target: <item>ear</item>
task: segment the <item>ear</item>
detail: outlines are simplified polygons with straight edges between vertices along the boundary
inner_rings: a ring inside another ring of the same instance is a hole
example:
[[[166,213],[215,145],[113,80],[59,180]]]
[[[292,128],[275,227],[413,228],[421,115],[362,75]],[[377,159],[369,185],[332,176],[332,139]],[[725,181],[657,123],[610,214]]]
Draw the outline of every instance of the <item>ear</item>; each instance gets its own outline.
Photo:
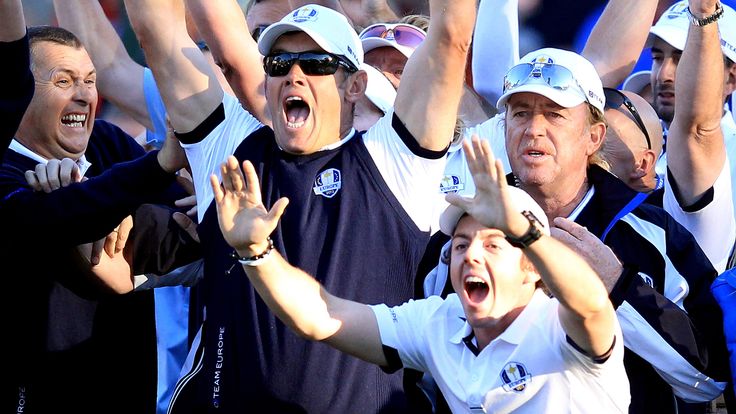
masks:
[[[367,74],[364,70],[359,70],[358,72],[351,74],[349,79],[347,81],[348,83],[345,92],[345,99],[349,102],[355,104],[360,98],[364,96],[367,86]]]
[[[641,177],[646,176],[651,170],[655,168],[657,158],[654,151],[647,149],[642,152],[642,157],[637,163],[637,170],[641,172]]]
[[[606,133],[606,126],[603,122],[599,122],[590,126],[589,137],[590,138],[587,145],[587,155],[589,156],[593,154],[599,150],[603,143]]]

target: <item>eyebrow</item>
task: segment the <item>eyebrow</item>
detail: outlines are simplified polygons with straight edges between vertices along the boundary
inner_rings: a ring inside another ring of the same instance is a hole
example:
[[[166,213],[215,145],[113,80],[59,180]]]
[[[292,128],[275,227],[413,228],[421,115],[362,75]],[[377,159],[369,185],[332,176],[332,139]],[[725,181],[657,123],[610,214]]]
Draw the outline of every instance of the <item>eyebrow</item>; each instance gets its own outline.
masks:
[[[67,74],[73,76],[77,73],[76,72],[70,69],[62,68],[58,68],[54,70],[51,72],[55,74],[58,73],[62,73]],[[92,69],[91,71],[87,73],[84,77],[96,74],[96,69]]]

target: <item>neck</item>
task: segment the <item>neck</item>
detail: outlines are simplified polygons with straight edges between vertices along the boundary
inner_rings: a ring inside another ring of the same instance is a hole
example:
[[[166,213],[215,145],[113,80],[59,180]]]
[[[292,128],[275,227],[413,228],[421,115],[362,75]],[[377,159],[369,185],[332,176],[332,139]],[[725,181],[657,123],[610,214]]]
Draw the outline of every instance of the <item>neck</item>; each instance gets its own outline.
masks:
[[[513,309],[500,318],[493,321],[493,323],[490,323],[481,327],[474,327],[473,330],[476,340],[478,349],[482,351],[487,346],[495,339],[503,333],[514,321],[524,309],[527,305],[523,305]]]
[[[585,174],[580,182],[575,185],[569,185],[564,188],[552,188],[540,186],[526,186],[522,184],[521,188],[528,192],[531,196],[542,208],[545,212],[550,222],[557,217],[568,217],[581,202],[590,187],[587,178]]]

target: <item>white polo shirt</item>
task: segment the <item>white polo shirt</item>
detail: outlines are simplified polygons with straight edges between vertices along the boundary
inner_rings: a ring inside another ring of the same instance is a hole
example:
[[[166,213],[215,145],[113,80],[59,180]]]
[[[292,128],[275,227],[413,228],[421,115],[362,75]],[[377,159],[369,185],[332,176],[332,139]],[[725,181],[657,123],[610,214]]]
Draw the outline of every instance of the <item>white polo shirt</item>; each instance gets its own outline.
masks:
[[[427,372],[434,378],[453,412],[494,413],[626,413],[630,402],[629,385],[623,363],[623,341],[619,326],[616,321],[616,342],[611,356],[603,363],[594,362],[570,344],[558,318],[558,300],[549,298],[539,289],[529,304],[508,328],[481,351],[477,351],[471,327],[465,322],[464,313],[457,295],[451,294],[444,300],[436,296],[390,308],[385,305],[372,306],[378,322],[382,343],[397,350],[404,367]]]

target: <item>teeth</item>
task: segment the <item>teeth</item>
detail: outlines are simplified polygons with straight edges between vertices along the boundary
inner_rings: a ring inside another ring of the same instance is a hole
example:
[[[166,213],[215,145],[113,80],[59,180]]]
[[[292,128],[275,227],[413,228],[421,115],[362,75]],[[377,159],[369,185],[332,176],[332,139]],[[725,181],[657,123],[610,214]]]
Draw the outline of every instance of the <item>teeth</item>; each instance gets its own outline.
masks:
[[[481,283],[485,284],[485,283],[480,277],[474,276],[470,276],[464,281],[467,283]]]
[[[64,121],[68,121],[85,122],[87,118],[87,115],[81,114],[70,114],[62,117],[63,122]]]
[[[298,128],[302,127],[305,123],[305,121],[297,122],[288,122],[287,120],[287,126],[290,128]]]
[[[297,101],[303,101],[303,99],[299,97],[295,96],[290,96],[286,98],[286,102]]]

